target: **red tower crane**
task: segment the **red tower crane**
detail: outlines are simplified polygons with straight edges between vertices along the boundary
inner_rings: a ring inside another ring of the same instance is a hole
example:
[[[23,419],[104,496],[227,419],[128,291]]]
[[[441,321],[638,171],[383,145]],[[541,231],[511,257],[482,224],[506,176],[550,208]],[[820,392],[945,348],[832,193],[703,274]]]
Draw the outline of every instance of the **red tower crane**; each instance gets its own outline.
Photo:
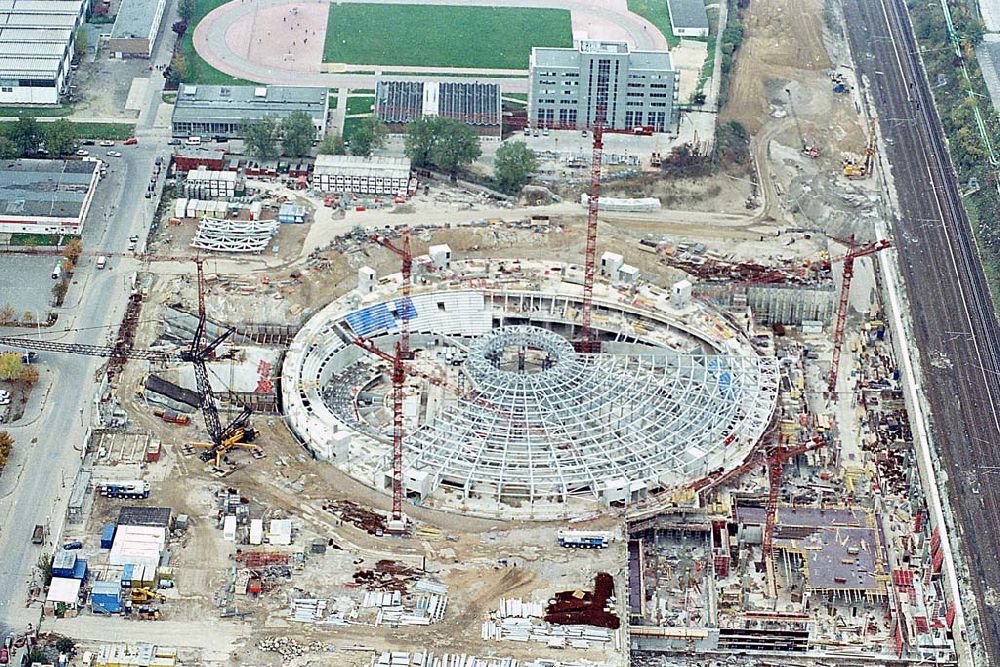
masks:
[[[596,264],[596,244],[598,225],[599,199],[601,184],[602,155],[603,151],[604,108],[598,107],[593,129],[593,138],[591,176],[589,191],[583,293],[583,302],[580,340],[576,346],[578,351],[590,353],[598,351],[599,342],[592,326],[592,303]]]
[[[843,261],[843,276],[835,323],[832,365],[829,378],[828,393],[834,394],[836,390],[844,333],[848,311],[850,288],[853,277],[855,259],[873,254],[891,247],[891,243],[887,240],[883,239],[861,247],[856,247],[854,234],[848,239],[839,241],[847,246],[848,250],[844,255],[829,260],[830,264],[837,261]]]
[[[385,236],[375,235],[370,236],[370,240],[390,250],[401,258],[402,290],[402,303],[399,315],[401,321],[400,330],[400,350],[405,361],[411,359],[409,321],[412,316],[411,288],[412,276],[412,255],[411,251],[409,229],[404,227],[401,231],[402,235],[402,247],[397,246]]]

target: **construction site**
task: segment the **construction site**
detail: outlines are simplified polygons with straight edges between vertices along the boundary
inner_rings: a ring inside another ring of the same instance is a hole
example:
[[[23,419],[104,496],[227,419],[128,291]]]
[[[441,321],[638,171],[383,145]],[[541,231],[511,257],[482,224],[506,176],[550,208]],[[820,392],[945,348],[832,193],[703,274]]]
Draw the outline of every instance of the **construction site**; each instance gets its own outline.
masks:
[[[56,331],[0,339],[4,346],[50,355],[101,356],[100,386],[79,472],[63,479],[69,504],[60,538],[39,531],[43,554],[24,603],[41,611],[43,632],[74,640],[80,665],[329,664],[364,667],[623,667],[627,665],[769,665],[958,664],[962,621],[934,474],[918,424],[891,236],[884,218],[877,124],[858,115],[859,83],[832,62],[850,61],[843,36],[824,29],[819,4],[768,0],[746,10],[747,35],[719,121],[740,120],[752,133],[745,172],[661,179],[661,148],[608,161],[602,126],[575,138],[589,149],[569,165],[555,151],[520,201],[420,174],[403,158],[345,158],[259,163],[220,151],[179,149],[163,170],[168,185],[148,233],[126,252],[86,247],[128,281],[130,296],[119,326],[96,345],[69,342]],[[796,35],[804,51],[781,51]]]

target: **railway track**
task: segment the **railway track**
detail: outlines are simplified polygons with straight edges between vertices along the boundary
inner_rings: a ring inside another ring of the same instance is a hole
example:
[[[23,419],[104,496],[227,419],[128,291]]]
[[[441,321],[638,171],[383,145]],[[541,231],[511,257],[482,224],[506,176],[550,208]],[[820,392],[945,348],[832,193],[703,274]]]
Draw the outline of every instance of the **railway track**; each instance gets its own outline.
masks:
[[[859,73],[865,77],[879,114],[883,137],[893,138],[882,152],[888,157],[900,207],[892,224],[906,285],[924,382],[932,414],[932,430],[936,448],[949,477],[949,489],[980,610],[982,647],[993,664],[1000,664],[1000,619],[986,604],[1000,589],[1000,562],[992,555],[1000,553],[1000,485],[988,475],[1000,470],[1000,421],[1000,328],[945,144],[943,132],[921,64],[916,43],[903,0],[843,0],[851,47]]]

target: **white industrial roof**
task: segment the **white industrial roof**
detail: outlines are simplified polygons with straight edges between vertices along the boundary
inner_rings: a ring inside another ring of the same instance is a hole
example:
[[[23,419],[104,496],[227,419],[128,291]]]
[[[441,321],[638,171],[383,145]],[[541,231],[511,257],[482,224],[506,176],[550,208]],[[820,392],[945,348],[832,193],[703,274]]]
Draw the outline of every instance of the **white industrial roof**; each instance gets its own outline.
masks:
[[[47,602],[73,604],[77,603],[80,588],[82,582],[76,578],[52,578],[47,597]]]
[[[166,538],[166,528],[162,526],[139,526],[119,525],[117,529],[109,558],[109,562],[114,565],[122,565],[130,563],[155,566],[159,563],[160,553],[165,546]]]
[[[25,41],[17,42],[0,40],[0,58],[6,57],[17,58],[27,57],[42,60],[56,59],[61,60],[66,54],[68,44],[53,42],[35,42]]]
[[[17,78],[27,76],[49,76],[53,78],[57,76],[61,62],[59,59],[43,58],[17,57],[6,56],[0,58],[0,77],[11,78]]]
[[[231,181],[235,183],[237,179],[237,173],[232,171],[221,171],[202,169],[194,169],[187,172],[186,180],[191,181]]]
[[[26,42],[39,43],[52,42],[64,44],[68,44],[72,36],[72,31],[67,28],[53,28],[22,26],[0,27],[0,42]]]
[[[340,175],[354,177],[376,177],[405,178],[409,176],[412,162],[407,158],[373,157],[325,155],[319,155],[316,160],[314,172],[314,176],[325,174]]]
[[[0,25],[26,27],[55,28],[75,28],[77,24],[78,19],[77,15],[65,14],[12,13],[9,15],[0,10]]]

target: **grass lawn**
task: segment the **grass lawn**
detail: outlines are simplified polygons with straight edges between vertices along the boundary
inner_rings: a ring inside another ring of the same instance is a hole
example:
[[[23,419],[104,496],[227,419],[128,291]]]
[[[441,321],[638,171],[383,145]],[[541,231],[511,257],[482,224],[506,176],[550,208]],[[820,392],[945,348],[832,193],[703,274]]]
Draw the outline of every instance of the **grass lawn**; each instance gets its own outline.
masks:
[[[347,97],[346,112],[347,115],[363,114],[371,114],[373,105],[375,104],[375,97]]]
[[[662,33],[666,39],[669,47],[674,48],[680,44],[680,38],[672,33],[669,17],[669,11],[666,0],[627,0],[627,6],[628,10],[641,16],[656,26]]]
[[[62,245],[63,236],[59,235],[31,234],[15,233],[11,235],[9,245],[14,246],[55,246]]]
[[[180,42],[180,49],[186,65],[186,70],[181,82],[221,85],[229,84],[240,85],[252,84],[253,82],[233,77],[217,70],[202,59],[193,46],[193,33],[199,22],[210,12],[230,0],[195,0],[195,12],[192,20]],[[164,28],[169,30],[169,25]]]
[[[79,122],[71,121],[81,139],[126,139],[133,136],[135,125],[130,123],[107,123]],[[2,121],[0,125],[0,132],[5,133],[15,125],[15,121]],[[44,122],[41,123],[44,129]]]
[[[68,105],[63,105],[56,107],[40,107],[18,106],[0,106],[0,117],[56,117],[68,115],[73,111],[72,107]]]
[[[502,69],[527,69],[532,46],[572,47],[570,11],[558,9],[469,7],[455,5],[331,4],[324,50],[324,61],[362,65],[400,65]]]
[[[338,89],[330,89],[328,99],[328,109],[336,109],[338,104]]]
[[[342,136],[345,142],[349,143],[361,126],[364,119],[365,118],[360,117],[356,118],[345,118],[344,123]]]

